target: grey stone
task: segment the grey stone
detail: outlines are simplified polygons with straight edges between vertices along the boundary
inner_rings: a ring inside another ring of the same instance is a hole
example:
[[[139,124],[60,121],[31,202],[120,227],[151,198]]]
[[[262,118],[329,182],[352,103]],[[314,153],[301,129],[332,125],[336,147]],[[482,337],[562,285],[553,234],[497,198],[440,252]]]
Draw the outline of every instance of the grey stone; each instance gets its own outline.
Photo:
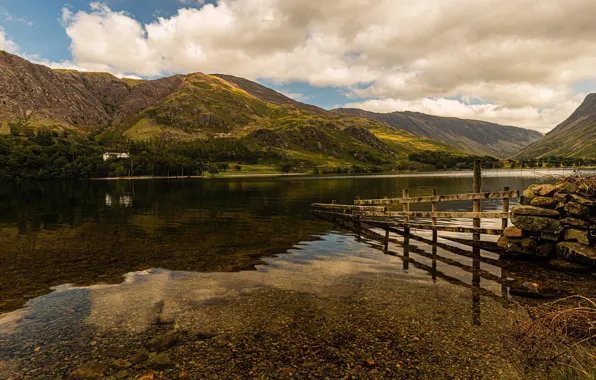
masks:
[[[586,245],[590,245],[590,243],[589,234],[587,230],[573,229],[566,229],[564,235],[564,239],[567,241],[575,241]]]
[[[505,229],[503,233],[503,236],[508,237],[523,237],[523,231],[519,228],[512,226],[510,226]]]
[[[582,228],[589,228],[592,223],[588,221],[582,219],[570,217],[568,217],[561,220],[561,223],[564,225]]]
[[[552,298],[556,296],[558,292],[554,289],[542,287],[540,284],[534,282],[524,281],[526,282],[519,281],[515,281],[509,284],[511,294],[524,297],[537,298]]]
[[[544,240],[545,240],[557,242],[560,240],[561,240],[561,233],[550,233],[544,232],[539,236]]]
[[[592,207],[595,205],[595,201],[592,199],[578,195],[579,194],[571,194],[571,200],[574,201],[574,202],[584,206]]]
[[[171,331],[165,334],[156,336],[149,342],[149,347],[152,352],[161,352],[166,350],[172,347],[177,343],[178,339],[178,335],[175,331]]]
[[[515,216],[532,216],[547,217],[556,218],[560,216],[559,212],[552,210],[531,206],[517,206],[512,208],[512,214],[515,218]]]
[[[77,380],[98,379],[103,378],[107,369],[107,365],[100,363],[86,363],[75,370],[71,372],[68,378],[70,380]]]
[[[165,353],[161,353],[153,357],[147,362],[147,366],[154,369],[159,370],[165,370],[170,369],[175,367],[175,364],[171,359],[169,355]]]
[[[512,221],[515,226],[524,230],[546,234],[559,234],[563,231],[563,227],[559,220],[549,218],[545,217],[527,216],[514,216],[512,217]]]
[[[579,243],[573,242],[561,242],[557,244],[557,257],[573,262],[585,265],[592,267],[596,266],[596,248]]]
[[[587,218],[591,216],[591,211],[590,207],[584,206],[579,204],[575,202],[568,202],[565,206],[565,211],[568,215],[581,218]]]
[[[555,243],[542,243],[537,246],[535,251],[535,255],[539,257],[547,258],[554,257],[556,252],[556,247]]]
[[[139,364],[147,360],[148,360],[149,356],[148,356],[147,352],[142,351],[140,352],[135,353],[129,357],[129,361],[134,365]]]
[[[565,260],[555,259],[556,260],[552,260],[548,263],[551,268],[561,271],[580,272],[585,272],[586,268],[583,266],[579,264],[570,262]]]
[[[534,189],[534,193],[538,196],[542,196],[543,197],[548,196],[552,196],[553,194],[559,190],[559,189],[558,185],[546,184],[542,184],[544,185],[540,185]]]
[[[541,197],[536,197],[530,202],[531,206],[550,209],[554,209],[557,204],[559,203],[556,199],[549,197],[543,197],[539,196]]]
[[[497,242],[498,246],[504,249],[509,253],[512,253],[526,255],[531,255],[535,254],[538,243],[535,239],[529,238],[512,238],[504,236],[501,236]]]

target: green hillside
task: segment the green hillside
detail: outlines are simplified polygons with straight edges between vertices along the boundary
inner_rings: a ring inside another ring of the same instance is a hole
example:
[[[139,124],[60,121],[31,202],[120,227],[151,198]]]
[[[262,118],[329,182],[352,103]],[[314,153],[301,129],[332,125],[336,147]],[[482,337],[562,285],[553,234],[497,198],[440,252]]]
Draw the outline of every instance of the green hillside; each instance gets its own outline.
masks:
[[[596,94],[590,94],[573,114],[566,120],[550,132],[542,139],[528,146],[514,157],[520,159],[537,158],[543,158],[551,156],[575,158],[596,159]]]

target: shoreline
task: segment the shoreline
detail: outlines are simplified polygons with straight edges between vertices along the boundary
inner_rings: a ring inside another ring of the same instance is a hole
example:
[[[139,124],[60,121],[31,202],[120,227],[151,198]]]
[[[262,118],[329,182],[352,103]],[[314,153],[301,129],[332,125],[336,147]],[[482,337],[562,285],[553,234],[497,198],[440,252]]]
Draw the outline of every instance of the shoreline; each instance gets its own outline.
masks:
[[[294,177],[306,177],[315,179],[350,178],[357,178],[361,177],[374,178],[402,177],[417,176],[430,176],[434,177],[449,176],[467,177],[473,174],[473,170],[438,170],[436,171],[420,171],[408,172],[402,171],[396,172],[370,173],[338,174],[331,173],[315,175],[311,173],[259,173],[218,175],[214,177],[208,176],[148,176],[126,177],[111,177],[91,178],[86,180],[95,181],[141,180],[166,180],[201,179],[226,179],[249,178],[271,178]],[[488,176],[498,175],[500,173],[505,173],[509,174],[518,173],[535,173],[539,175],[555,175],[577,170],[577,168],[545,168],[537,169],[526,168],[522,169],[483,169],[483,175]],[[594,171],[596,168],[584,168],[579,170]]]

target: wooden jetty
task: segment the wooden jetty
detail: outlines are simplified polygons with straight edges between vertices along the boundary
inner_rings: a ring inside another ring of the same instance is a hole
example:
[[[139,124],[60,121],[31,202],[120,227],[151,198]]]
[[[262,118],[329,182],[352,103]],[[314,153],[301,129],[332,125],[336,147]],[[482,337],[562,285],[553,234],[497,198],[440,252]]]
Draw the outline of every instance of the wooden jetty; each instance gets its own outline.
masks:
[[[385,230],[385,243],[387,245],[390,233],[402,234],[408,239],[411,235],[411,229],[433,231],[433,242],[437,241],[439,231],[455,233],[472,233],[472,239],[464,239],[449,237],[441,237],[458,243],[496,251],[500,251],[494,242],[481,241],[481,235],[487,235],[500,236],[507,227],[510,216],[510,199],[519,198],[519,191],[512,191],[506,186],[503,191],[493,192],[481,192],[481,168],[480,161],[476,161],[474,171],[473,192],[464,194],[439,195],[435,189],[431,196],[415,197],[410,197],[408,189],[403,189],[402,198],[364,199],[356,198],[354,205],[338,204],[334,201],[329,204],[318,203],[312,204],[314,215],[336,222],[341,219],[350,221],[353,228],[358,234],[366,233],[367,226]],[[472,201],[472,212],[438,211],[438,202]],[[492,211],[484,212],[480,209],[482,199],[503,199],[502,210],[498,212]],[[471,227],[452,225],[439,225],[438,218],[456,219],[471,219],[473,223]],[[482,219],[501,219],[501,228],[482,228]],[[431,211],[410,211],[410,204],[431,204]]]

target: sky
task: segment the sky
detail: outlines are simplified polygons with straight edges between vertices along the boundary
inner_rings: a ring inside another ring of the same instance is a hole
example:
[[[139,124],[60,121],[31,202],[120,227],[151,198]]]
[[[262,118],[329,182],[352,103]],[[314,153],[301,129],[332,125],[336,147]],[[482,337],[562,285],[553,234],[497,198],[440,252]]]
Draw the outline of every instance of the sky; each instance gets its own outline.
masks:
[[[231,74],[258,81],[297,100],[327,108],[354,107],[376,112],[413,111],[445,116],[484,120],[547,132],[568,117],[590,92],[596,92],[596,2],[592,0],[287,0],[106,0],[102,1],[66,0],[0,0],[0,48],[35,62],[57,68],[70,68],[85,71],[108,71],[118,76],[153,78],[179,73],[199,72]]]

